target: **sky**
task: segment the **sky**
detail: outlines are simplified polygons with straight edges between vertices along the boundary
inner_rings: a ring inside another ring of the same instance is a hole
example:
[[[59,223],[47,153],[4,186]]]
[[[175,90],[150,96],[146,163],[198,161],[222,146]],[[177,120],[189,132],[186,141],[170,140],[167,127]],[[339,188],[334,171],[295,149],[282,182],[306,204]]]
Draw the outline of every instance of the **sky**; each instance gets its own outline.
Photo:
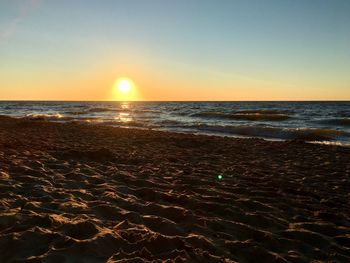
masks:
[[[164,101],[189,100],[350,100],[350,1],[345,0],[135,0],[0,0],[0,100],[159,100]],[[132,92],[121,94],[117,84],[120,79],[129,79]]]

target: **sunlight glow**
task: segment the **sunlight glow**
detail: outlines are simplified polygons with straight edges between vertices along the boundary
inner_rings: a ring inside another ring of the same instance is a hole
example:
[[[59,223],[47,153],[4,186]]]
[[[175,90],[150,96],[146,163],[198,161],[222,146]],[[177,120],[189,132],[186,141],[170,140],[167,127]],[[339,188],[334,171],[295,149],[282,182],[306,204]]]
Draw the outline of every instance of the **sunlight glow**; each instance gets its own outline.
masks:
[[[132,87],[132,82],[130,80],[126,79],[120,79],[118,82],[118,88],[121,93],[127,93],[131,91]]]
[[[131,101],[136,99],[137,97],[137,91],[135,83],[131,79],[124,77],[120,78],[118,78],[115,82],[113,87],[114,91],[114,95],[115,99],[123,101]]]

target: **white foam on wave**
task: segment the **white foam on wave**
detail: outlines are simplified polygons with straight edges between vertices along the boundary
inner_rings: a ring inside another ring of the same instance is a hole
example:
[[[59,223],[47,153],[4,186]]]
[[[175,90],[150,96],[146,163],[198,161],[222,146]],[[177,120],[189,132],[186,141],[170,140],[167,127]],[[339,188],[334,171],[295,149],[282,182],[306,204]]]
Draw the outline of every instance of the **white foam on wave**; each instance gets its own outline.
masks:
[[[64,117],[63,115],[59,113],[47,114],[36,114],[32,113],[34,114],[28,114],[24,117],[26,118],[34,120],[54,120],[63,119]]]
[[[278,139],[287,140],[296,139],[308,141],[329,141],[336,140],[340,138],[350,138],[350,133],[343,131],[336,130],[330,129],[308,128],[286,128],[274,127],[252,126],[244,125],[246,126],[226,126],[214,125],[201,124],[197,125],[192,125],[191,128],[197,129],[202,131],[215,132],[219,132],[223,133],[236,135],[257,137]]]

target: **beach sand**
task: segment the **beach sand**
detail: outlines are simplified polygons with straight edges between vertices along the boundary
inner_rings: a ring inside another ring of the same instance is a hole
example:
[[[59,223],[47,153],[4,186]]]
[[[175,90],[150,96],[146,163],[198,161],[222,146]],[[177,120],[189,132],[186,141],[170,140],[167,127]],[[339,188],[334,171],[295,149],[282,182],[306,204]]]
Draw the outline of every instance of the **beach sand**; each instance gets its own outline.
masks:
[[[257,139],[238,139],[144,130],[126,129],[76,123],[64,124],[0,117],[0,262],[129,262],[138,262],[169,259],[178,262],[298,262],[323,261],[350,262],[350,148],[336,146],[318,145],[295,141],[285,142],[274,142]]]

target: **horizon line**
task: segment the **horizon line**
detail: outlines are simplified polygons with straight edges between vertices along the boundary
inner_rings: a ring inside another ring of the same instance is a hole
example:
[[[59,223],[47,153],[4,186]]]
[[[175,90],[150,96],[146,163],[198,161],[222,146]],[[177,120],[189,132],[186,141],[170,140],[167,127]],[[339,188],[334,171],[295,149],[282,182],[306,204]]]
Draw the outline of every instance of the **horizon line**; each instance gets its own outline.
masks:
[[[114,100],[40,100],[42,99],[34,100],[28,100],[22,99],[12,100],[0,99],[0,102],[127,102],[131,103],[136,102],[350,102],[350,99],[328,99],[322,100],[318,99],[304,100],[136,100],[132,101]]]

